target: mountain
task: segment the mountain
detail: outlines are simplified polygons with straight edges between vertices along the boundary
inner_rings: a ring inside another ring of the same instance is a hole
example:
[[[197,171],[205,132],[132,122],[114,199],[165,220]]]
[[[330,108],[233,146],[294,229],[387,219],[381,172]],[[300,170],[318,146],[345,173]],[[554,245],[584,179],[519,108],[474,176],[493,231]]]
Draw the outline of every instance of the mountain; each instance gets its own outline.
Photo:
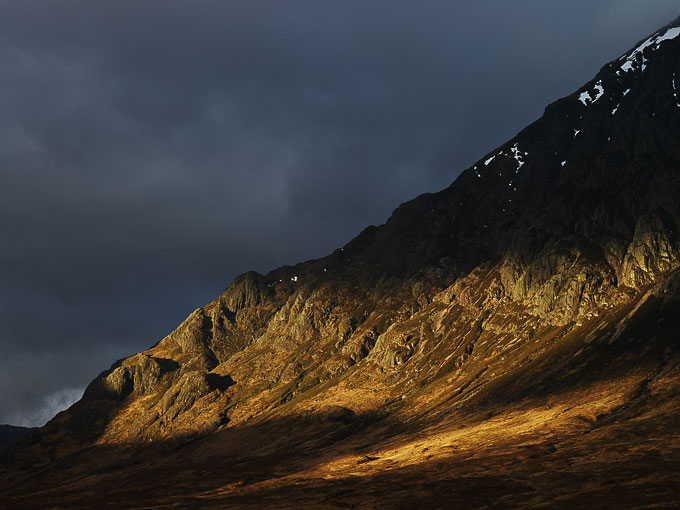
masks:
[[[35,429],[31,428],[1,424],[0,425],[0,452],[4,451],[8,447],[12,444],[19,440],[21,437]]]
[[[595,78],[571,95],[548,106],[542,117],[462,173],[448,189],[401,204],[383,226],[367,228],[343,248],[324,258],[277,269],[265,275],[250,272],[239,277],[214,301],[192,313],[174,332],[143,353],[115,362],[89,385],[81,400],[3,454],[0,485],[6,507],[86,508],[109,500],[122,507],[337,508],[527,508],[651,508],[677,506],[680,450],[680,343],[677,332],[680,309],[680,48],[680,18],[602,68]]]

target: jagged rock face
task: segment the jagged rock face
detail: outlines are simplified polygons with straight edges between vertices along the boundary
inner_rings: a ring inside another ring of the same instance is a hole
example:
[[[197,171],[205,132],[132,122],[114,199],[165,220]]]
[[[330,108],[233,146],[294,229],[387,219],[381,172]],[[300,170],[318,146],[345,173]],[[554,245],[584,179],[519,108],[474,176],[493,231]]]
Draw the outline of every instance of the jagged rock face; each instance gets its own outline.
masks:
[[[391,415],[394,427],[429,426],[448,415],[486,405],[521,401],[593,380],[605,367],[631,373],[621,387],[645,383],[623,404],[613,404],[622,394],[601,403],[602,424],[643,413],[651,394],[665,403],[680,386],[676,341],[668,325],[678,308],[680,251],[680,98],[675,77],[680,65],[680,23],[674,23],[609,65],[579,91],[547,107],[544,116],[466,171],[447,189],[401,205],[384,226],[368,228],[348,245],[325,258],[278,269],[266,275],[248,273],[237,278],[217,299],[191,314],[173,333],[145,352],[118,362],[91,383],[81,401],[54,419],[40,435],[9,453],[10,462],[37,466],[95,446],[181,440],[223,432],[284,417],[301,417],[294,427],[328,427],[342,436]]]

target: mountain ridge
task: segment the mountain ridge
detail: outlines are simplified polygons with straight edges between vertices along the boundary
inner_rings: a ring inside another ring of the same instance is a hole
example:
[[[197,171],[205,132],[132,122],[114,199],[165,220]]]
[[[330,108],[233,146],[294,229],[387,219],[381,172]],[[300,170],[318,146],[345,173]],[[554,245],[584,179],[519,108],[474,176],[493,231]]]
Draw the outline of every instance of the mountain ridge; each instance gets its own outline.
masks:
[[[254,496],[264,505],[371,506],[395,506],[418,499],[427,486],[391,499],[384,477],[407,480],[417,472],[430,481],[433,504],[446,494],[456,494],[471,507],[589,501],[587,492],[571,491],[529,464],[533,457],[571,481],[580,479],[584,459],[614,439],[628,447],[595,455],[600,463],[582,471],[602,478],[594,489],[597,501],[658,503],[673,494],[661,471],[671,469],[680,445],[671,432],[680,415],[673,399],[680,393],[680,354],[673,328],[680,301],[680,178],[680,103],[674,77],[680,66],[680,37],[658,41],[680,21],[680,17],[610,63],[583,87],[547,106],[543,116],[463,172],[448,188],[401,203],[383,226],[367,228],[345,246],[326,257],[276,269],[264,275],[252,272],[237,277],[217,299],[193,312],[175,331],[144,352],[118,361],[87,386],[83,399],[2,456],[10,501],[25,504],[36,478],[50,497],[72,506],[87,503],[74,493],[103,486],[115,490],[116,480],[182,464],[180,452],[189,452],[186,471],[195,470],[200,491],[169,472],[146,487],[151,499],[168,489],[176,502],[244,505]],[[612,493],[611,483],[628,483],[641,473],[654,479],[640,494]],[[636,447],[646,458],[637,472],[614,472]],[[454,480],[457,472],[476,489],[468,492]],[[308,500],[295,487],[311,488]],[[351,487],[370,487],[368,497]],[[44,477],[60,466],[55,481]],[[518,465],[506,460],[517,455],[524,461]],[[221,478],[199,466],[220,470]],[[526,473],[528,483],[512,472]]]

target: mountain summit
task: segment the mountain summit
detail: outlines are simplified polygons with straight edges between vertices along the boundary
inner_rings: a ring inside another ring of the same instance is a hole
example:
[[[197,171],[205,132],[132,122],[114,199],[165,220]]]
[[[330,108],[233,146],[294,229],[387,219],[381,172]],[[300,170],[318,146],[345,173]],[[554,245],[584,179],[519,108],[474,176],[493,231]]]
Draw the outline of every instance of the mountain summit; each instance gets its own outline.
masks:
[[[678,500],[680,402],[680,344],[677,336],[680,290],[680,18],[607,65],[584,87],[548,106],[542,117],[462,173],[448,189],[401,204],[383,226],[371,227],[327,257],[277,269],[265,275],[250,272],[239,277],[214,301],[192,313],[175,331],[148,350],[115,363],[90,384],[81,400],[4,453],[0,484],[7,507],[87,508],[102,498],[124,507],[410,508],[415,507],[659,507]]]

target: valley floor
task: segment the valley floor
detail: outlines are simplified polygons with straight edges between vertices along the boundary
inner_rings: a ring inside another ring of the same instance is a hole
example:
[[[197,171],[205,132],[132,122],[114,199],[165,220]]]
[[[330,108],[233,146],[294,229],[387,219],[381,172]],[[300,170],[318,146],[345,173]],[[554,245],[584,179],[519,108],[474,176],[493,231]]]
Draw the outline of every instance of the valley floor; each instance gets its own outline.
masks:
[[[70,464],[68,457],[50,471],[31,474],[5,473],[3,508],[76,508],[109,507],[147,509],[156,508],[405,508],[677,508],[680,504],[680,416],[673,398],[655,399],[656,405],[634,410],[639,379],[598,381],[560,394],[508,404],[505,408],[479,406],[475,413],[443,415],[436,424],[418,429],[430,416],[406,417],[407,409],[377,420],[327,418],[316,415],[280,416],[246,426],[230,428],[180,446],[154,445],[132,448],[99,447],[85,454],[89,458]]]

